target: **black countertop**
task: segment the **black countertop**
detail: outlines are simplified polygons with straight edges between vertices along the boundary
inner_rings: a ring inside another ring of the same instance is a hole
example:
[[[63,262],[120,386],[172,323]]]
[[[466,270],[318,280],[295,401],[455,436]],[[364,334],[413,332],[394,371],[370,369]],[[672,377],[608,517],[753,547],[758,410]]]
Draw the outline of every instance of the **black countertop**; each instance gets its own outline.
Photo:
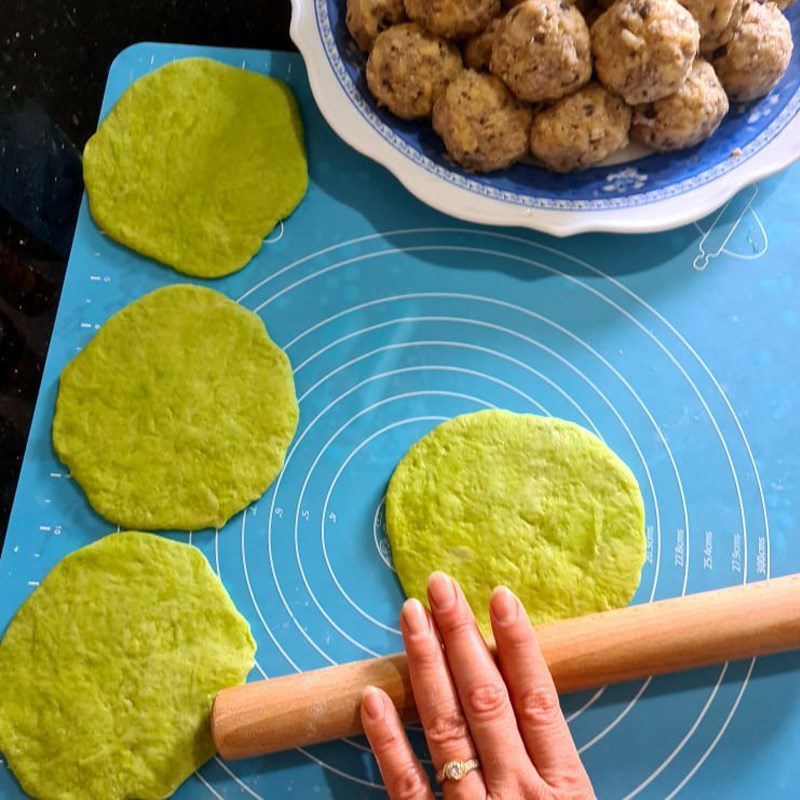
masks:
[[[102,0],[7,0],[0,15],[0,546],[5,532],[55,315],[82,189],[79,152],[95,129],[108,70],[115,55],[131,43],[148,40],[269,49],[293,49],[289,36],[290,0],[234,0],[225,3],[202,0],[133,0],[113,4]]]

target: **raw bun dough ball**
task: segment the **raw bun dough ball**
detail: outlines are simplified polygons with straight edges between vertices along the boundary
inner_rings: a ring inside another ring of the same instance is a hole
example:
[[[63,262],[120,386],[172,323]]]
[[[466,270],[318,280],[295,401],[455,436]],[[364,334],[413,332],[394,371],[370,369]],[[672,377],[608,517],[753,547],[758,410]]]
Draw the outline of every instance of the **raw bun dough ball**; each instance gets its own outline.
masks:
[[[494,40],[490,65],[491,71],[503,80],[520,99],[530,102],[558,99],[576,90],[589,81],[592,71],[589,30],[582,15],[576,8],[563,0],[525,0],[510,11],[501,21]]]
[[[404,23],[390,28],[377,36],[367,63],[366,74],[368,88],[380,105],[386,106],[392,113],[404,119],[424,118],[430,115],[434,102],[444,90],[447,84],[457,76],[462,66],[460,53],[454,45],[426,31],[416,23]]]
[[[502,169],[517,161],[527,153],[529,132],[533,115],[531,108],[517,100],[503,82],[494,76],[466,69],[450,84],[434,106],[432,122],[434,130],[441,136],[450,157],[463,167],[480,172]]]
[[[618,0],[592,25],[592,49],[598,78],[605,86],[621,95],[626,102],[632,105],[652,101],[676,92],[685,78],[698,52],[700,35],[698,25],[692,15],[675,0]]]
[[[744,9],[740,20],[727,44],[715,54],[712,63],[729,97],[735,101],[748,101],[764,96],[778,83],[789,65],[793,47],[790,24],[775,3],[748,2]]]
[[[631,138],[660,151],[668,151],[692,147],[713,134],[729,109],[729,102],[721,83],[710,64],[699,57],[693,65],[687,80],[675,94],[646,105],[638,106],[634,111]]]
[[[595,82],[591,82],[577,92],[562,99],[535,117],[531,130],[530,142],[533,155],[552,171],[563,173],[579,170],[595,165],[611,154],[625,147],[628,143],[628,132],[631,120],[631,111],[621,98]]]
[[[403,0],[347,0],[346,23],[348,30],[359,49],[364,52],[369,52],[378,34],[392,26],[406,20],[406,15]]]
[[[405,7],[409,18],[419,23],[432,33],[448,38],[459,38],[479,33],[500,11],[500,0],[405,0]]]
[[[681,4],[690,12],[697,22],[700,30],[700,52],[706,55],[713,53],[716,49],[727,42],[730,38],[742,12],[743,0],[680,0]]]
[[[465,67],[481,72],[488,72],[494,38],[502,18],[498,17],[492,20],[483,31],[467,39],[463,47],[463,58]]]

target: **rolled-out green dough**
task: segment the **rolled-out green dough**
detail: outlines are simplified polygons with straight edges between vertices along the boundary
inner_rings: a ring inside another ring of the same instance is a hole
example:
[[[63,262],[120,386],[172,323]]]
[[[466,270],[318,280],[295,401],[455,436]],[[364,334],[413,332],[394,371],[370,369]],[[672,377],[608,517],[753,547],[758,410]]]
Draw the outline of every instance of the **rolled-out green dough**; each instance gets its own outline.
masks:
[[[386,522],[395,568],[407,596],[425,599],[426,580],[431,571],[442,570],[459,580],[483,630],[490,630],[488,603],[493,587],[504,584],[518,594],[535,623],[627,605],[638,586],[645,553],[643,504],[638,484],[629,469],[600,439],[577,425],[562,420],[495,410],[459,416],[438,426],[410,449],[391,477],[386,500]]]
[[[188,285],[172,285],[144,296],[110,318],[89,344],[62,372],[53,425],[53,439],[56,451],[99,514],[124,528],[151,530],[189,530],[223,526],[231,516],[261,496],[278,474],[299,418],[291,366],[285,353],[271,341],[260,318],[214,290]]]
[[[217,277],[236,271],[248,263],[277,222],[290,214],[304,197],[308,180],[301,119],[293,92],[281,81],[200,57],[175,61],[136,81],[129,87],[85,147],[83,166],[91,213],[98,225],[116,241],[185,273],[203,277]]]
[[[222,688],[243,682],[252,666],[256,648],[247,623],[239,613],[203,555],[196,548],[145,532],[114,533],[67,556],[49,574],[13,617],[0,646],[0,749],[26,793],[43,800],[154,800],[168,796],[214,752],[208,719],[214,695]]]

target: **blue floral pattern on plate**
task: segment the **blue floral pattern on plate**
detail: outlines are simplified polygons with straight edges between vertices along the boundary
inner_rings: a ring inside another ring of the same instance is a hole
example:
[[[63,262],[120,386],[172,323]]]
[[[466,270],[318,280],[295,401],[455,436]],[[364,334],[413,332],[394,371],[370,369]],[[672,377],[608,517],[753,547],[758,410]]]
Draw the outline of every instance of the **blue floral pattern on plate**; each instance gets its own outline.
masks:
[[[318,32],[331,67],[340,85],[364,119],[393,147],[414,163],[447,182],[482,196],[525,207],[558,210],[611,210],[657,202],[695,189],[731,171],[768,145],[800,111],[800,47],[796,48],[787,73],[770,95],[754,103],[734,106],[714,136],[694,148],[667,154],[651,154],[624,164],[598,167],[571,175],[555,175],[531,163],[520,163],[504,171],[487,175],[478,175],[461,170],[446,158],[441,141],[427,122],[408,122],[399,119],[377,106],[367,89],[364,77],[365,59],[352,42],[345,26],[345,0],[313,0]],[[787,12],[796,42],[800,33],[800,10],[795,6]]]

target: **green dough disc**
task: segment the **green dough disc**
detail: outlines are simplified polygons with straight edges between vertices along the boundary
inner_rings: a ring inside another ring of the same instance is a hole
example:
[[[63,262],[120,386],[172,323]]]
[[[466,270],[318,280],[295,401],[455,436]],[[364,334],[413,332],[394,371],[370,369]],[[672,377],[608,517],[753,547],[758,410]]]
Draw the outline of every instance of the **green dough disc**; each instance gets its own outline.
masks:
[[[214,696],[223,687],[243,683],[253,664],[255,645],[247,622],[237,611],[217,576],[197,548],[145,532],[114,533],[67,556],[54,568],[13,617],[0,646],[0,749],[26,793],[43,800],[153,800],[167,797],[214,753],[208,718]]]
[[[122,527],[146,530],[195,530],[206,527],[222,527],[231,516],[261,496],[277,476],[299,419],[291,366],[285,353],[271,341],[260,318],[214,290],[188,285],[172,285],[144,296],[109,319],[86,348],[65,368],[61,376],[53,428],[53,441],[57,452],[98,513]]]
[[[439,425],[411,448],[392,475],[386,498],[386,522],[395,568],[406,594],[425,601],[427,576],[436,569],[446,572],[459,580],[483,630],[490,631],[488,604],[493,587],[506,584],[522,599],[534,624],[623,606],[631,600],[639,583],[645,554],[644,513],[641,492],[631,471],[601,440],[577,425],[561,420],[491,409],[458,417]]]
[[[308,180],[301,119],[293,92],[281,81],[207,59],[191,58],[173,62],[136,81],[129,87],[86,145],[82,164],[92,217],[114,240],[189,275],[218,278],[246,266],[277,222],[291,213],[304,197]]]

